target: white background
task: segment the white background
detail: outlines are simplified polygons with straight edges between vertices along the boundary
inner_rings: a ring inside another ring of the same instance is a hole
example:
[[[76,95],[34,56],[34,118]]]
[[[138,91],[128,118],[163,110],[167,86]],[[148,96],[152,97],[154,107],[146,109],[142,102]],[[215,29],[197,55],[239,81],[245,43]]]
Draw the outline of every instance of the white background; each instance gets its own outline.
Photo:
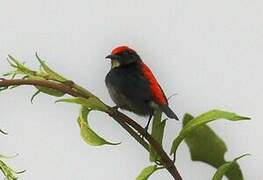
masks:
[[[104,78],[110,67],[110,63],[103,58],[116,46],[126,44],[136,49],[143,59],[151,68],[168,96],[174,93],[179,93],[169,102],[181,119],[185,111],[195,115],[213,108],[222,109],[253,117],[253,121],[240,122],[218,121],[210,124],[225,141],[229,149],[225,158],[230,160],[244,153],[252,153],[250,157],[239,160],[246,180],[256,180],[262,178],[262,163],[263,159],[262,142],[262,96],[263,87],[262,83],[263,13],[263,1],[257,0],[190,0],[162,1],[144,0],[44,0],[0,0],[0,72],[4,73],[10,69],[5,57],[10,53],[34,68],[39,68],[34,56],[35,51],[58,71],[92,91],[107,103],[113,105],[104,84]],[[9,132],[8,136],[0,136],[0,153],[11,155],[19,152],[19,156],[7,162],[17,170],[27,169],[27,173],[20,175],[22,180],[74,180],[125,180],[134,179],[142,168],[148,165],[148,154],[116,123],[104,114],[95,112],[90,117],[92,127],[103,136],[115,142],[121,141],[122,145],[116,146],[90,147],[81,140],[76,119],[78,112],[78,106],[66,104],[54,104],[55,99],[44,94],[36,98],[34,106],[30,102],[30,97],[34,91],[31,87],[22,87],[0,94],[0,127]],[[216,170],[205,164],[191,161],[187,147],[184,143],[179,149],[176,165],[185,180],[209,180]],[[165,148],[169,150],[171,141],[177,134],[181,126],[181,122],[168,121],[165,137]],[[153,180],[172,179],[165,170],[152,175]],[[145,118],[130,115],[143,125],[147,124]]]

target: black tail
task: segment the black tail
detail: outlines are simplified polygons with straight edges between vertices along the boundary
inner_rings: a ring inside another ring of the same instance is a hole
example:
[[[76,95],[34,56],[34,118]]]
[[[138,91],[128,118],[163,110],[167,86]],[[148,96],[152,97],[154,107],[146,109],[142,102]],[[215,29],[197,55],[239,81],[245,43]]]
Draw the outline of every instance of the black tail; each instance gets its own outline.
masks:
[[[170,109],[168,105],[164,105],[160,106],[161,111],[167,115],[167,117],[170,117],[168,118],[179,120],[179,119],[175,113]]]

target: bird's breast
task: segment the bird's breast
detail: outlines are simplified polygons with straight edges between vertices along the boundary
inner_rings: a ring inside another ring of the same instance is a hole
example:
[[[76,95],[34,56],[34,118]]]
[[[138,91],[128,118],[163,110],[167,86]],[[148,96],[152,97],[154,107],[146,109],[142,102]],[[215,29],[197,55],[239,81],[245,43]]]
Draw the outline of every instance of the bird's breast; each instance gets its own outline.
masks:
[[[146,115],[150,113],[152,111],[152,107],[148,104],[152,99],[151,93],[149,87],[147,80],[143,77],[137,67],[128,67],[126,68],[117,68],[111,69],[109,73],[107,75],[105,80],[110,95],[112,99],[118,106],[122,107],[127,110],[134,112],[138,114]]]

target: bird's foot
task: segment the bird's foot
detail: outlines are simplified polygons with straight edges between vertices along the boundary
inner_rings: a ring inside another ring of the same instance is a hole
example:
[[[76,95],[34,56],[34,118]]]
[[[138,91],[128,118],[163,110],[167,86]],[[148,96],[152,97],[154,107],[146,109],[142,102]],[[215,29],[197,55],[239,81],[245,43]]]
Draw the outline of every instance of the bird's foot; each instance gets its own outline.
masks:
[[[148,133],[149,126],[152,118],[152,114],[150,114],[147,124],[144,129],[144,134]],[[140,133],[139,134],[142,139],[144,139],[144,135]]]

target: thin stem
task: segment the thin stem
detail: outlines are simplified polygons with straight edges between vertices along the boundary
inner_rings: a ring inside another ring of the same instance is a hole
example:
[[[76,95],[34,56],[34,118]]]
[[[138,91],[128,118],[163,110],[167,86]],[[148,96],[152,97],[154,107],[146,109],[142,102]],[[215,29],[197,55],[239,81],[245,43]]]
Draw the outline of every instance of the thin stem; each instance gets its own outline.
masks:
[[[131,135],[147,150],[149,151],[149,144],[151,145],[160,157],[163,165],[169,172],[174,178],[176,180],[183,180],[176,168],[173,161],[170,158],[159,143],[149,134],[136,122],[124,114],[120,112],[115,109],[108,106],[108,110],[106,113],[114,119]],[[15,85],[27,85],[40,86],[55,89],[75,97],[79,97],[88,98],[92,96],[97,97],[94,95],[84,88],[74,83],[70,84],[65,83],[65,84],[55,82],[46,80],[42,80],[20,79],[11,79],[13,80],[0,79],[0,87],[7,87]],[[148,143],[143,140],[138,134],[137,132],[144,136]]]

